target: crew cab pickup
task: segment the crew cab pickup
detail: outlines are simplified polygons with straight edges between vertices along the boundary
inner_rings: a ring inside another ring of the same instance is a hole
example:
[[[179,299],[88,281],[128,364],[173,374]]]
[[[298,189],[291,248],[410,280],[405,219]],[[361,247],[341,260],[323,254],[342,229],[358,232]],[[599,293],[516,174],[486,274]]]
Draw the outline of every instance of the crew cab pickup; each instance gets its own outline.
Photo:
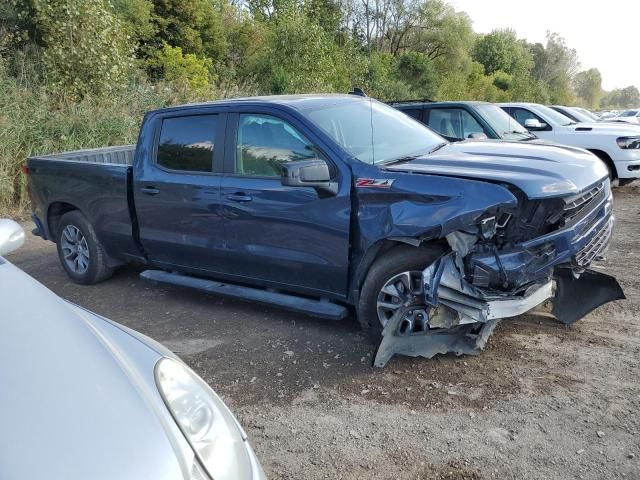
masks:
[[[589,150],[601,159],[607,166],[611,180],[619,178],[620,185],[631,182],[640,177],[640,126],[622,123],[594,122],[575,122],[566,116],[551,108],[543,105],[531,103],[501,103],[501,108],[538,137],[542,139]]]
[[[612,198],[606,167],[585,150],[553,145],[469,140],[452,144],[408,116],[373,99],[352,95],[298,95],[237,99],[173,107],[150,112],[144,118],[137,146],[113,147],[29,158],[26,166],[37,234],[56,243],[61,264],[74,282],[89,284],[107,279],[118,265],[132,261],[148,265],[144,278],[286,307],[335,320],[347,316],[353,308],[362,326],[383,335],[378,365],[395,352],[429,356],[442,351],[470,352],[480,344],[498,319],[516,316],[544,303],[552,303],[551,314],[570,324],[598,306],[623,295],[615,279],[587,268],[605,252],[613,229]],[[429,346],[426,350],[399,344],[406,340]]]

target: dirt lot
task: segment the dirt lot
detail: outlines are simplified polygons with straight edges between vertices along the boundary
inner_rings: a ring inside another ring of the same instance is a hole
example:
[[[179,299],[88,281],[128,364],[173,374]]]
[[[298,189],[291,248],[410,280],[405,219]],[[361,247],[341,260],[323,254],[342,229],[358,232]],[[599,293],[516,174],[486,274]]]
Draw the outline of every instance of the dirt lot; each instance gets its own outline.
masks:
[[[9,259],[60,295],[155,338],[173,349],[223,396],[244,425],[269,477],[292,479],[348,478],[495,479],[640,478],[640,256],[638,252],[640,233],[640,186],[617,189],[615,209],[618,223],[608,260],[598,268],[617,276],[629,300],[608,304],[570,328],[541,317],[526,316],[501,323],[481,357],[440,357],[433,360],[396,358],[383,370],[370,368],[372,345],[360,334],[354,320],[331,323],[275,309],[142,282],[138,277],[139,270],[125,268],[104,284],[85,287],[70,283],[58,263],[54,245],[31,236],[26,246]]]

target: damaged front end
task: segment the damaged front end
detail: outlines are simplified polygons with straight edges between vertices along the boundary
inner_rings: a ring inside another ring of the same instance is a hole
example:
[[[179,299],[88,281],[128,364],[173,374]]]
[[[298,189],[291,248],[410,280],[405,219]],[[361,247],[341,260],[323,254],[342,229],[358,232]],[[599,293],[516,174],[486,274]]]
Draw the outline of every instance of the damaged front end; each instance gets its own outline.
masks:
[[[428,318],[415,319],[411,306],[401,307],[386,324],[373,360],[374,366],[383,367],[394,354],[430,358],[437,354],[449,353],[474,355],[480,353],[500,319],[514,317],[541,306],[546,306],[546,312],[568,326],[603,304],[626,297],[616,279],[588,268],[593,261],[601,259],[606,251],[613,230],[612,199],[608,179],[587,191],[569,198],[532,201],[519,197],[519,212],[495,212],[481,216],[468,229],[452,231],[445,237],[451,249],[423,270],[424,300]]]

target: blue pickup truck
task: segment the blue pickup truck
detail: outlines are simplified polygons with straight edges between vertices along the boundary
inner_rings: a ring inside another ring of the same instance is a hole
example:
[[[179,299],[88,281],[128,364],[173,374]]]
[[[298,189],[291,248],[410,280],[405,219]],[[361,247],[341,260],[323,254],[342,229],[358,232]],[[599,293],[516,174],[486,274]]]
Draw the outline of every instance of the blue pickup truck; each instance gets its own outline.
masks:
[[[381,348],[427,356],[443,351],[466,352],[459,338],[481,339],[498,319],[516,316],[542,304],[563,323],[572,323],[600,305],[623,295],[615,279],[587,268],[605,252],[613,228],[612,197],[605,166],[586,151],[565,146],[479,140],[450,143],[420,123],[381,102],[355,95],[298,95],[236,99],[173,107],[149,112],[144,119],[136,146],[113,147],[29,158],[26,167],[37,235],[56,242],[61,263],[72,281],[89,285],[107,279],[118,266],[131,262],[147,265],[143,278],[281,306],[336,320],[355,312],[362,326],[381,336],[432,346],[431,350],[410,344]]]

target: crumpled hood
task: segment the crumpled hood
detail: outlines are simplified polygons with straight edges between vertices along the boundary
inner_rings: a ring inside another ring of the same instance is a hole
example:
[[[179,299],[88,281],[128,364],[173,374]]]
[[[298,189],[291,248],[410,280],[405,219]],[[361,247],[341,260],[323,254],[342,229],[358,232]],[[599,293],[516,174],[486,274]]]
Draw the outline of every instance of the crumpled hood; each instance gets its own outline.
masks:
[[[106,322],[65,302],[50,291],[12,265],[0,262],[0,298],[2,305],[0,321],[0,423],[3,429],[0,452],[0,477],[7,479],[32,478],[65,479],[113,479],[130,480],[145,479],[174,480],[183,476],[174,443],[169,436],[153,397],[144,387],[141,376],[153,376],[153,363],[160,355],[126,334],[126,345],[117,341],[118,335],[108,335]],[[151,360],[149,371],[141,371],[128,361],[130,355]]]
[[[605,164],[592,154],[582,149],[563,145],[485,140],[469,140],[446,145],[432,154],[423,156],[411,161],[386,167],[390,170],[461,177],[509,183],[519,188],[531,199],[562,196],[581,192],[606,177],[608,173]]]

